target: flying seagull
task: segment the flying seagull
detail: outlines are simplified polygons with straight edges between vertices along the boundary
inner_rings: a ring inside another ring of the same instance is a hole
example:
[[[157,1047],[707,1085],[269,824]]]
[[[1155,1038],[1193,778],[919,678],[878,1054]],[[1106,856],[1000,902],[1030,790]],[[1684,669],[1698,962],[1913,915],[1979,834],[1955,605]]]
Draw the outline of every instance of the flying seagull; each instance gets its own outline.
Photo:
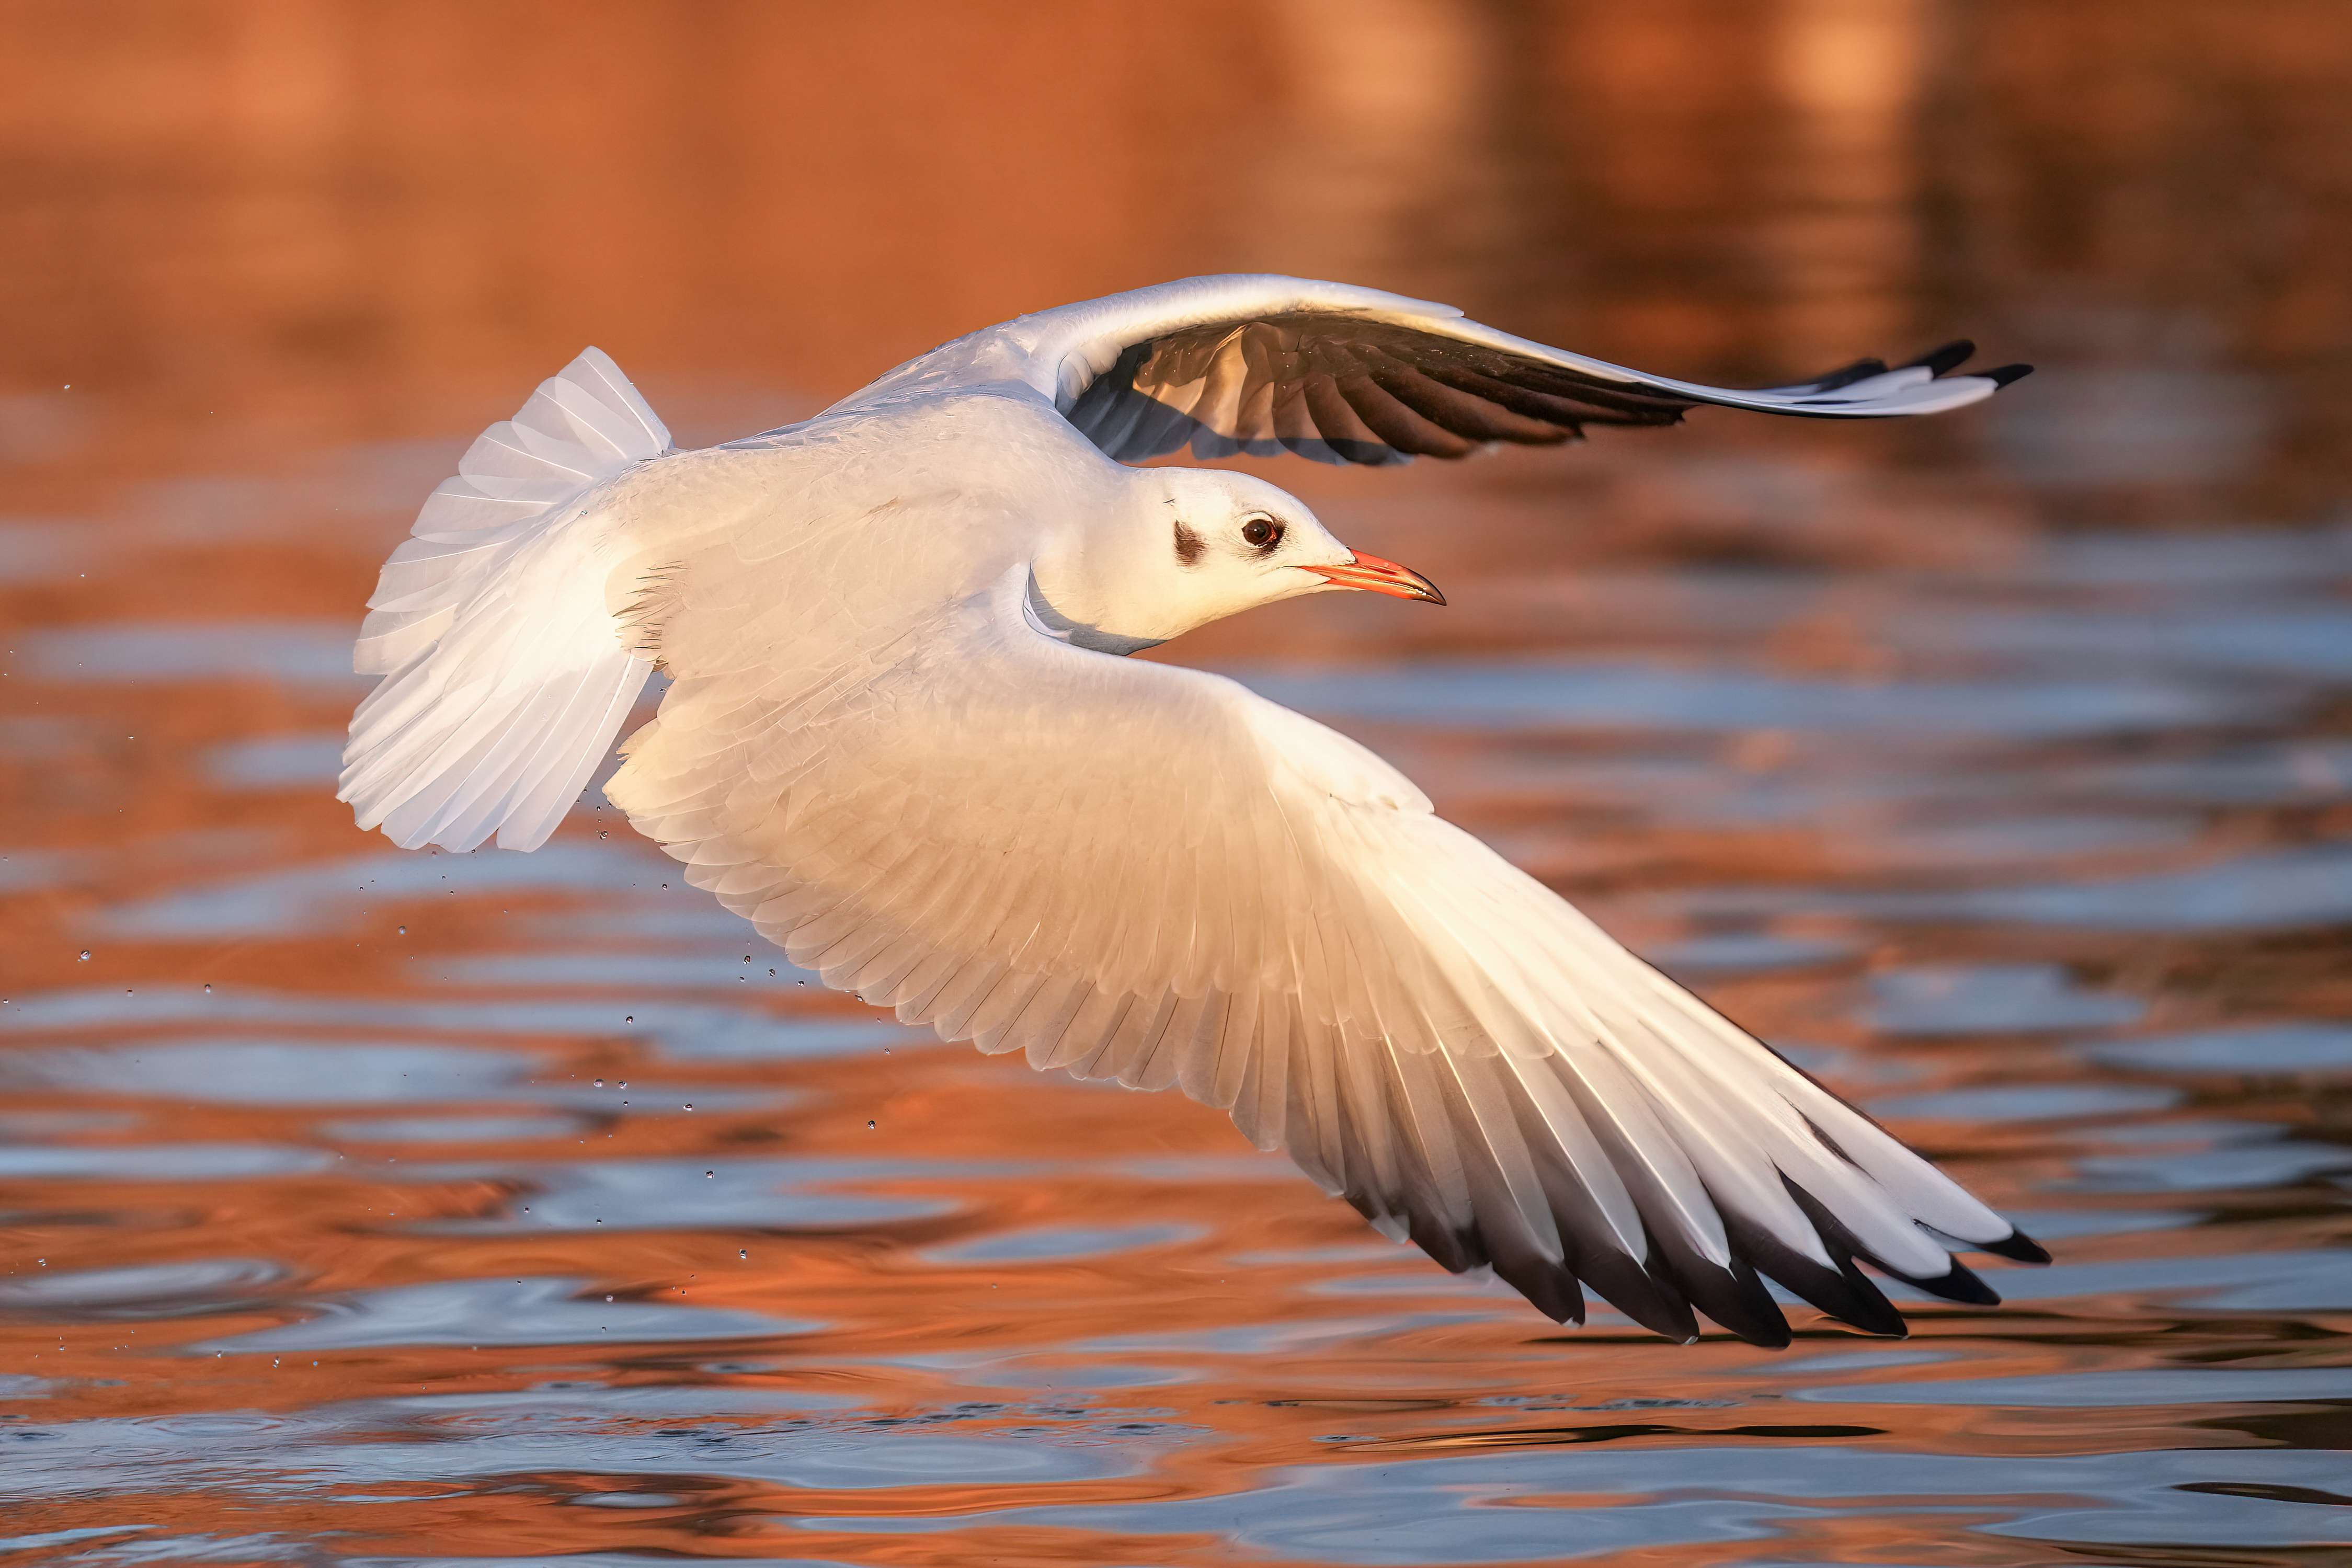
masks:
[[[1671,424],[1696,404],[1832,418],[1926,414],[1979,402],[2027,367],[1959,374],[1965,342],[1892,369],[1869,360],[1804,384],[1737,392],[1660,378],[1508,336],[1441,304],[1277,275],[1185,280],[1018,318],[921,355],[803,423],[684,452],[608,356],[592,347],[472,445],[384,567],[354,652],[357,671],[383,677],[352,716],[338,796],[400,846],[538,848],[581,793],[653,671],[673,682],[604,792],[699,885],[826,983],[954,1040],[1085,1078],[1183,1090],[1453,1271],[1490,1269],[1557,1322],[1583,1321],[1585,1287],[1660,1334],[1696,1338],[1696,1312],[1759,1345],[1790,1339],[1766,1279],[1860,1329],[1899,1335],[1904,1321],[1857,1262],[1949,1300],[1997,1301],[1956,1249],[2046,1262],[2041,1248],[1870,1120],[1623,947],[1552,892],[1433,812],[1421,790],[1364,747],[1213,674],[1121,657],[1248,607],[1340,589],[1444,603],[1422,575],[1344,545],[1296,497],[1237,472],[1128,465],[1182,449],[1372,465],[1574,439],[1590,424]]]

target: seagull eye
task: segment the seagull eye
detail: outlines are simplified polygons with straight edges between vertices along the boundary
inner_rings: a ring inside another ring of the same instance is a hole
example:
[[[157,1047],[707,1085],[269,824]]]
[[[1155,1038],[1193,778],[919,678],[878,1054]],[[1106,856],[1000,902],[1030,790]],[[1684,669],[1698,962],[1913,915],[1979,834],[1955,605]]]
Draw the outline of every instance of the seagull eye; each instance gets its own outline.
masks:
[[[1269,549],[1280,539],[1283,531],[1280,524],[1267,517],[1255,516],[1245,523],[1241,531],[1243,539],[1252,547],[1262,549]]]

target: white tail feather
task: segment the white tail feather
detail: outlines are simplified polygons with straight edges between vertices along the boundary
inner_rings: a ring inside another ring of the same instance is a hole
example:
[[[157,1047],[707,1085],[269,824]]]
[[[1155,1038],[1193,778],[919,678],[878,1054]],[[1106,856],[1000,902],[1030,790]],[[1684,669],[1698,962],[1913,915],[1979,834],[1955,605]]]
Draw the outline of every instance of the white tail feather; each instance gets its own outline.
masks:
[[[380,826],[400,846],[471,850],[494,833],[500,847],[531,851],[550,836],[612,744],[652,665],[623,646],[604,594],[611,564],[593,525],[596,497],[610,479],[669,449],[668,432],[608,356],[592,347],[536,392],[514,418],[486,430],[423,507],[412,535],[386,561],[353,653],[356,671],[385,676],[352,716],[339,791],[363,829]]]

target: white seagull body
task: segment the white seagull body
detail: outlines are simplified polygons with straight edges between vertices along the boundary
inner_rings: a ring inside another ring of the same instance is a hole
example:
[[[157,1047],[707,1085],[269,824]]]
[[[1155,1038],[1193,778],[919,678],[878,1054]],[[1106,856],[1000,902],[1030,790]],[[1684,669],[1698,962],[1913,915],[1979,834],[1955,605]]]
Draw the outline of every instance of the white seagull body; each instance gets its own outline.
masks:
[[[921,356],[802,425],[684,453],[606,356],[592,349],[473,446],[384,569],[355,661],[383,679],[353,716],[340,796],[403,846],[537,848],[576,799],[655,668],[673,677],[656,719],[630,737],[606,795],[705,887],[826,983],[983,1050],[1142,1089],[1178,1086],[1454,1270],[1490,1267],[1554,1319],[1582,1321],[1581,1283],[1659,1333],[1693,1338],[1696,1309],[1757,1343],[1786,1343],[1790,1330],[1759,1274],[1862,1328],[1900,1333],[1903,1322],[1854,1260],[1955,1300],[1996,1300],[1951,1252],[1969,1247],[2041,1261],[2040,1249],[1932,1166],[1433,810],[1420,789],[1365,747],[1215,674],[1118,656],[1255,603],[1344,587],[1436,600],[1423,579],[1339,544],[1297,499],[1235,473],[1124,465],[1185,446],[1370,463],[1570,438],[1586,423],[1667,423],[1698,402],[1823,417],[1925,413],[1979,401],[2023,370],[1951,375],[1964,346],[1892,371],[1872,361],[1806,385],[1741,393],[1649,377],[1491,331],[1447,308],[1334,284],[1244,276],[1196,279],[1020,318]]]

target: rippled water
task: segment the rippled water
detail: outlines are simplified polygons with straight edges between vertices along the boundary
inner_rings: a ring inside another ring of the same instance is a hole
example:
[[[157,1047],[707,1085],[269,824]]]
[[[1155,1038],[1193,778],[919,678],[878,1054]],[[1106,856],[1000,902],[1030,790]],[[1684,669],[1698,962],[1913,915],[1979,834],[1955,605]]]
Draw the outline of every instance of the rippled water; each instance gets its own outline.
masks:
[[[1933,7],[1773,4],[1648,30],[1638,7],[1561,6],[1558,26],[1399,0],[1344,35],[1281,6],[1297,75],[1249,101],[1214,29],[1100,23],[1085,48],[1169,77],[1230,126],[1175,150],[1086,70],[1063,83],[1102,135],[1076,140],[971,88],[1055,41],[948,30],[875,69],[793,76],[803,47],[865,61],[852,7],[656,44],[604,12],[581,21],[578,58],[684,74],[740,50],[761,71],[580,115],[576,74],[517,78],[527,118],[472,135],[455,99],[383,98],[365,12],[291,6],[205,33],[51,36],[15,63],[0,218],[24,319],[0,437],[0,1557],[16,1562],[1085,1563],[2312,1564],[2352,1555],[2352,549],[2341,271],[2315,59],[2352,57],[2352,24],[2200,32],[2224,7],[1989,5],[1923,45]],[[1794,1306],[1795,1346],[1667,1345],[1604,1310],[1573,1333],[1381,1239],[1209,1112],[949,1049],[814,987],[590,799],[541,853],[400,854],[331,800],[352,629],[374,565],[469,434],[593,337],[698,441],[774,424],[928,341],[1026,305],[1219,265],[1277,266],[1464,296],[1503,321],[1672,371],[1789,372],[1975,328],[2045,372],[1933,432],[1834,431],[1717,418],[1565,451],[1367,476],[1279,469],[1347,538],[1430,570],[1453,609],[1314,601],[1243,618],[1176,646],[1380,747],[1460,820],[1936,1156],[2057,1254],[2047,1270],[1987,1266],[2002,1308],[1918,1302],[1907,1343],[1865,1340]],[[990,230],[878,138],[829,140],[785,226],[748,196],[708,201],[657,157],[614,174],[609,235],[514,221],[508,198],[612,129],[686,128],[772,175],[866,97],[970,115],[945,159],[1017,163],[1048,183]],[[1034,257],[1072,202],[1051,186],[1147,187],[1213,246],[1143,205],[1098,211],[1100,256]],[[1218,231],[1244,133],[1298,138]],[[2263,235],[2260,277],[2156,265]],[[2126,56],[2140,98],[2095,101],[2066,69]],[[479,43],[453,11],[398,43],[454,59]],[[1754,99],[1778,105],[1771,178],[1748,188]],[[1643,111],[1550,120],[1545,81]],[[1928,110],[1961,100],[1989,118],[1980,137]]]
[[[729,1555],[815,1561],[1509,1562],[1588,1554],[1697,1562],[1871,1561],[2248,1561],[2351,1538],[2352,1356],[2342,925],[2352,919],[2352,852],[2326,831],[2352,796],[2352,749],[2330,727],[2352,684],[2352,537],[2246,531],[2218,538],[2043,538],[1989,572],[1618,568],[1603,646],[1397,661],[1260,653],[1234,665],[1268,693],[1332,716],[1395,753],[1461,813],[1943,1159],[2058,1252],[2052,1269],[2000,1271],[2002,1310],[1924,1306],[1896,1347],[1815,1322],[1777,1357],[1725,1339],[1670,1347],[1606,1313],[1574,1333],[1388,1244],[1194,1106],[1050,1080],[933,1043],[813,988],[591,807],[542,854],[400,855],[338,825],[331,800],[342,622],[25,627],[9,656],[11,992],[0,1012],[0,1490],[8,1549],[84,1560]],[[1829,608],[1900,666],[1882,678],[1789,671],[1758,652]],[[163,790],[174,822],[118,836],[105,819]],[[75,570],[73,529],[40,532]]]

